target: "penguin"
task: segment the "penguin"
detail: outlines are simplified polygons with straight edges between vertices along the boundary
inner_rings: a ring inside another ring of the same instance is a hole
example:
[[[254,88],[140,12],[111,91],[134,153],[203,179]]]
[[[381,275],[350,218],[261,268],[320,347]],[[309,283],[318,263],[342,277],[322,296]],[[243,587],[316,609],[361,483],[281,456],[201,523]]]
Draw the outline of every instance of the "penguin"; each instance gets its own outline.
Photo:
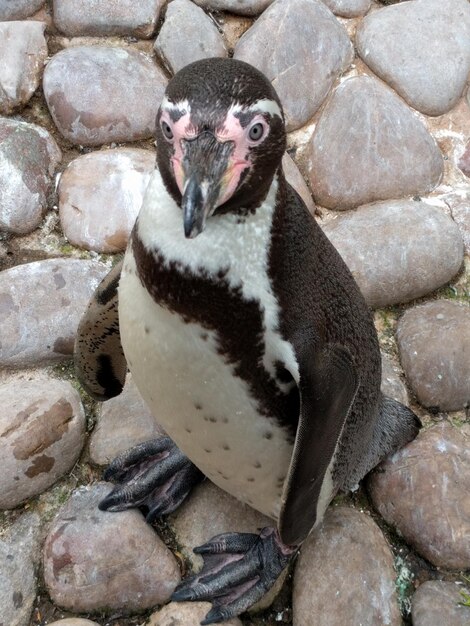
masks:
[[[272,519],[272,525],[255,534],[226,533],[194,549],[205,559],[202,571],[182,582],[173,595],[173,600],[210,600],[212,607],[201,625],[228,620],[258,602],[292,560],[304,540],[321,521],[328,504],[339,490],[351,490],[379,461],[417,436],[419,421],[411,410],[381,393],[381,358],[372,316],[348,268],[284,176],[281,161],[287,142],[281,102],[268,79],[253,66],[233,59],[210,58],[190,64],[178,72],[169,83],[156,118],[157,167],[151,179],[122,263],[103,281],[81,323],[76,344],[76,364],[84,385],[96,398],[105,399],[121,391],[127,366],[142,396],[169,435],[123,452],[108,468],[104,477],[117,485],[99,506],[104,510],[118,511],[130,507],[145,507],[149,521],[174,511],[204,477]]]

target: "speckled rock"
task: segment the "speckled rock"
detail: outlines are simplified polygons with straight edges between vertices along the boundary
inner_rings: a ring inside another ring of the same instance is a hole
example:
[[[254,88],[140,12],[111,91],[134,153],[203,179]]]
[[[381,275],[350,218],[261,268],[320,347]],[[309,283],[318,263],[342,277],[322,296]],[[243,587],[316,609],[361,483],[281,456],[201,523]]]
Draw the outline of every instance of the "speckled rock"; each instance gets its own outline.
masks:
[[[85,416],[78,392],[67,382],[51,378],[47,381],[35,380],[33,376],[30,380],[0,385],[0,404],[3,408],[0,414],[0,456],[2,460],[2,471],[0,475],[0,509],[13,508],[30,497],[41,493],[55,482],[61,476],[73,467],[81,452],[85,436]]]
[[[44,129],[36,125],[6,118],[0,118],[0,230],[18,234],[27,234],[39,226],[47,201],[47,195],[51,181],[51,177],[62,156],[60,150],[52,136]]]
[[[371,0],[322,0],[330,9],[335,14],[342,17],[349,18],[365,15],[369,9],[371,4]]]
[[[250,63],[262,71],[272,83],[282,102],[286,118],[287,131],[291,131],[305,124],[316,112],[326,97],[335,80],[350,64],[353,54],[352,46],[345,29],[336,19],[329,9],[319,0],[285,0],[275,3],[265,11],[255,23],[241,38],[235,47],[234,58]]]
[[[432,190],[440,181],[443,171],[442,156],[435,142],[424,126],[395,94],[376,79],[365,76],[346,79],[337,89],[327,104],[316,127],[310,147],[309,176],[314,199],[319,204],[328,208],[347,209],[371,202],[409,195],[424,194]]]
[[[171,603],[164,607],[159,611],[151,615],[148,626],[194,626],[200,623],[211,609],[211,604],[206,602],[179,602],[177,603]],[[222,623],[219,622],[213,626],[242,626],[242,622],[237,617]]]
[[[400,402],[407,406],[409,402],[406,387],[399,375],[399,371],[397,367],[395,367],[390,357],[382,352],[382,376],[381,391],[386,395]]]
[[[26,103],[38,87],[44,64],[47,57],[47,44],[44,36],[45,24],[33,21],[19,22],[18,21],[0,23],[0,57],[2,61],[0,68],[0,113],[10,113],[16,108]]]
[[[297,166],[289,154],[285,153],[282,160],[282,165],[287,182],[295,189],[302,199],[310,212],[313,215],[315,211],[315,207],[311,193],[302,175]]]
[[[26,367],[41,363],[51,362],[71,357],[75,335],[79,320],[85,309],[92,294],[100,281],[108,271],[103,264],[93,261],[69,259],[49,259],[13,267],[0,273],[0,309],[2,320],[0,327],[0,366]]]
[[[453,218],[459,228],[464,244],[465,250],[467,255],[470,255],[470,193],[468,199],[458,203],[451,209]]]
[[[470,568],[470,463],[470,440],[458,429],[445,422],[421,432],[415,440],[383,462],[370,476],[368,483],[373,504],[388,523],[395,527],[418,552],[436,566],[457,570]]]
[[[88,0],[78,3],[73,0],[53,0],[53,16],[55,26],[66,35],[74,37],[81,36],[99,36],[124,35],[147,38],[152,36],[161,10],[166,0],[141,0],[137,2],[130,0],[113,0],[113,2],[102,2],[102,0]]]
[[[155,42],[155,51],[171,71],[175,73],[191,62],[210,57],[226,57],[227,53],[222,36],[214,23],[204,11],[189,0],[173,0],[168,6],[163,25]],[[180,44],[184,41],[184,45]]]
[[[35,513],[25,513],[10,528],[8,534],[0,539],[0,598],[1,614],[0,618],[5,626],[29,626],[31,613],[36,595],[37,582],[36,571],[39,551],[40,517]]]
[[[401,362],[408,381],[420,403],[427,407],[437,407],[444,411],[459,410],[470,405],[470,307],[456,302],[441,300],[437,300],[407,310],[399,321],[397,329],[397,339]]]
[[[45,68],[43,85],[45,98],[52,116],[60,132],[72,143],[86,145],[99,145],[104,143],[134,141],[152,136],[154,132],[156,115],[167,81],[163,73],[151,59],[143,53],[130,49],[95,46],[78,46],[63,50],[54,56]]]
[[[449,281],[460,269],[463,259],[463,244],[459,229],[453,220],[441,210],[422,202],[396,200],[361,207],[353,212],[348,212],[325,224],[323,230],[342,256],[356,280],[368,304],[373,307],[381,307],[411,300],[431,292]]]
[[[381,531],[369,516],[347,507],[329,507],[323,522],[308,538],[302,546],[294,577],[293,598],[293,619],[295,626],[343,626],[347,624],[360,624],[364,626],[376,626],[380,624],[400,626],[401,620],[395,589],[395,576],[392,553]]]
[[[155,152],[133,148],[119,148],[114,150],[94,152],[79,157],[71,162],[61,177],[58,190],[59,196],[59,211],[61,223],[64,233],[71,243],[79,247],[105,253],[113,253],[125,250],[129,236],[141,207],[143,197],[151,175],[155,167]]]
[[[157,423],[138,391],[129,373],[124,388],[121,394],[101,404],[97,425],[91,436],[90,445],[90,458],[96,465],[107,465],[120,453],[142,442],[162,435],[164,431]]]
[[[234,0],[194,0],[195,4],[209,11],[229,11],[236,14],[252,16],[258,15],[268,7],[274,0],[236,0],[234,3]]]
[[[57,605],[76,612],[116,610],[126,614],[138,612],[168,601],[180,579],[180,572],[175,559],[138,510],[131,510],[118,513],[103,512],[98,509],[98,503],[110,492],[110,484],[97,483],[93,486],[77,489],[55,519],[44,546],[44,576],[47,589],[52,599]]]
[[[49,626],[101,626],[97,622],[91,621],[87,619],[75,618],[66,618],[61,620],[50,623]]]
[[[462,94],[470,68],[470,6],[467,0],[453,0],[446,2],[439,0],[415,0],[370,13],[357,30],[356,43],[358,52],[371,69],[394,88],[411,106],[428,115],[440,115],[452,108]]]
[[[463,602],[463,597],[460,592],[463,591],[470,595],[470,590],[460,585],[454,583],[441,581],[425,581],[418,589],[413,596],[412,603],[412,612],[413,626],[468,626],[470,623],[470,607],[463,606],[459,603]]]
[[[44,4],[45,0],[2,0],[0,3],[0,21],[11,20],[22,20],[32,15],[40,9]]]

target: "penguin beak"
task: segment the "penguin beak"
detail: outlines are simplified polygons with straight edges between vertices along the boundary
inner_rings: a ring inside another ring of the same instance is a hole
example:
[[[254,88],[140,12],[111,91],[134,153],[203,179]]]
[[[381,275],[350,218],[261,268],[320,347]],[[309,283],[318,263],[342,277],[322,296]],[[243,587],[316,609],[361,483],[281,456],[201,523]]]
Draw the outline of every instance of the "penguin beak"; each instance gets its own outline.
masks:
[[[219,142],[210,131],[204,131],[193,140],[182,140],[183,153],[182,166],[184,178],[182,204],[185,238],[194,238],[204,230],[207,217],[212,215],[219,203],[219,198],[223,197],[226,185],[225,176],[229,163],[229,159],[234,149],[234,141]]]

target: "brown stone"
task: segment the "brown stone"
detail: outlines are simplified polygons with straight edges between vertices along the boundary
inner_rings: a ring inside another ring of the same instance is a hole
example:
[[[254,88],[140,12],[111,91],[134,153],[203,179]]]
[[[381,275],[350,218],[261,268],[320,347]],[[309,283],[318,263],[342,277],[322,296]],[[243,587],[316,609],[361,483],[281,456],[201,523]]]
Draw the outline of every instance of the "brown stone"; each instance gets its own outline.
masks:
[[[413,626],[468,626],[470,623],[470,607],[462,605],[464,598],[461,592],[464,592],[470,595],[470,589],[464,586],[449,582],[439,581],[425,581],[418,589],[415,593],[412,600],[412,610]]]
[[[194,626],[200,623],[211,609],[211,604],[207,602],[179,602],[169,604],[150,616],[150,620],[147,626]],[[242,623],[237,617],[223,622],[223,625],[219,622],[213,626],[242,626]]]

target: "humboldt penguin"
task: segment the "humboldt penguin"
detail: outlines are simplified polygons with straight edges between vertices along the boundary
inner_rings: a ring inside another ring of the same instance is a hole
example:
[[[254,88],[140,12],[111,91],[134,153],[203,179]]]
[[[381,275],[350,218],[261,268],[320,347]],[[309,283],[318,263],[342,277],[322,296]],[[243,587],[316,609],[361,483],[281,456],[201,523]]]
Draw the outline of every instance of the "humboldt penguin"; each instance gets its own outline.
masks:
[[[150,520],[173,511],[204,476],[229,493],[273,519],[273,523],[258,534],[226,533],[195,549],[204,558],[203,570],[177,587],[173,600],[207,600],[213,604],[202,625],[227,620],[251,607],[270,588],[322,516],[337,491],[350,489],[383,458],[415,437],[419,421],[408,408],[381,394],[381,358],[372,316],[348,268],[284,176],[281,161],[287,143],[281,101],[267,78],[252,66],[236,60],[212,58],[185,66],[169,83],[156,119],[157,167],[151,179],[122,264],[102,283],[80,326],[75,356],[83,383],[96,398],[113,397],[122,387],[127,363],[137,387],[169,436],[141,444],[117,457],[104,476],[117,484],[99,507],[112,511],[144,506]]]

